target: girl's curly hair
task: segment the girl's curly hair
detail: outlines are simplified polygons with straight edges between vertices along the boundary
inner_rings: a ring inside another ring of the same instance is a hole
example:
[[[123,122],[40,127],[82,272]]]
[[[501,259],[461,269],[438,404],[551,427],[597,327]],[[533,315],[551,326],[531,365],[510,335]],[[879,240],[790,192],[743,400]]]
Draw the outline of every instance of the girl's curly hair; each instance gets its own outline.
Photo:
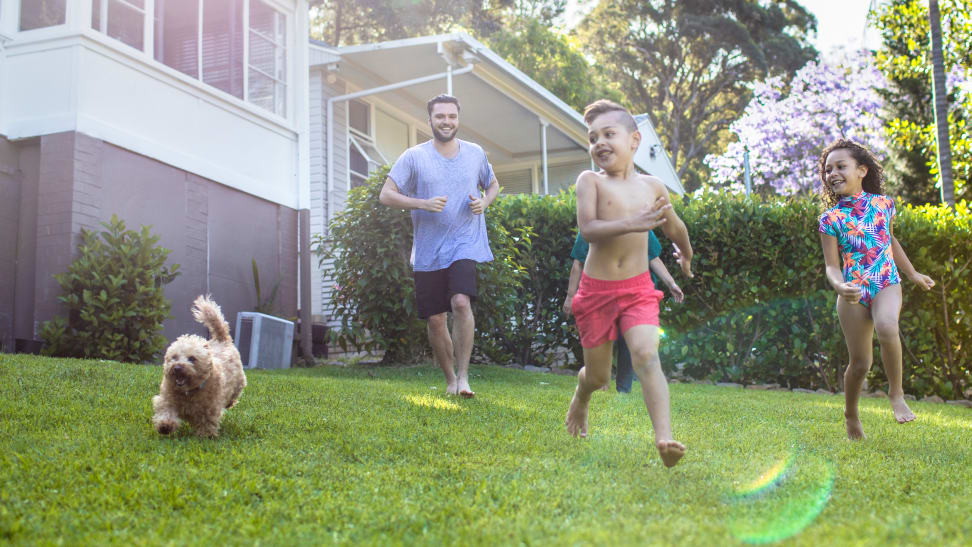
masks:
[[[832,207],[838,203],[840,199],[829,187],[826,180],[825,164],[827,156],[832,152],[839,149],[847,150],[859,165],[864,165],[867,169],[867,173],[861,182],[863,190],[872,194],[883,194],[884,170],[872,152],[864,146],[854,141],[847,139],[839,139],[826,147],[821,154],[819,162],[819,174],[821,179],[824,198],[827,207]]]

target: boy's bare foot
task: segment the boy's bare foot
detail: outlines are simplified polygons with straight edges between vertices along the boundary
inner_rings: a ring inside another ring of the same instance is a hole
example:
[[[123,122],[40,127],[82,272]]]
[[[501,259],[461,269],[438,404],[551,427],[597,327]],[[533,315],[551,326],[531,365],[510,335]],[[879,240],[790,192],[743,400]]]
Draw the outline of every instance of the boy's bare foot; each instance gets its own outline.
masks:
[[[915,416],[906,403],[903,396],[890,399],[891,404],[895,418],[898,423],[906,423],[915,420]]]
[[[471,389],[467,378],[459,377],[457,380],[457,393],[461,396],[465,398],[472,398],[476,395]]]
[[[674,467],[684,455],[686,450],[685,446],[679,442],[674,440],[661,440],[656,442],[656,447],[666,467]]]
[[[855,416],[851,417],[845,416],[846,429],[848,438],[851,440],[861,440],[866,438],[859,417]]]
[[[589,399],[586,401],[581,401],[576,390],[569,407],[566,418],[565,423],[568,433],[575,437],[579,436],[583,438],[587,436],[587,421],[588,415]]]

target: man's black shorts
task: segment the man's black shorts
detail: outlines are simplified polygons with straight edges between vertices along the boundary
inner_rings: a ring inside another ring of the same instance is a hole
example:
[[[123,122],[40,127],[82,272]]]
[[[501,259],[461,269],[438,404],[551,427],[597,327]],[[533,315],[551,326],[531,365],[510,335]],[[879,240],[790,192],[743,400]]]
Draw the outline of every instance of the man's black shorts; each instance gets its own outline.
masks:
[[[429,272],[417,271],[413,272],[418,314],[422,320],[441,313],[451,311],[451,297],[456,294],[466,294],[473,303],[477,298],[477,262],[464,259],[452,263],[448,268]]]

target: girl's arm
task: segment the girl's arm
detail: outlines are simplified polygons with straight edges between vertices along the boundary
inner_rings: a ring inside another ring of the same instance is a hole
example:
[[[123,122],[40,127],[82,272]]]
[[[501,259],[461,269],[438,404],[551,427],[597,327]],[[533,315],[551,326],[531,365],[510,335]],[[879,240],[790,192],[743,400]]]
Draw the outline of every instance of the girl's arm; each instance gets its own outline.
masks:
[[[684,294],[680,288],[676,283],[664,263],[660,258],[656,257],[649,262],[651,271],[655,273],[662,282],[668,287],[671,292],[675,302],[680,303],[684,300]]]
[[[891,234],[891,242],[893,258],[895,263],[900,271],[906,275],[910,280],[923,289],[928,290],[934,286],[935,282],[929,276],[922,274],[915,269],[906,254],[903,248],[895,237]]]
[[[861,296],[861,290],[859,286],[844,280],[841,266],[841,262],[837,239],[831,235],[820,233],[821,243],[825,261],[825,272],[827,280],[838,294],[854,301],[859,300]]]

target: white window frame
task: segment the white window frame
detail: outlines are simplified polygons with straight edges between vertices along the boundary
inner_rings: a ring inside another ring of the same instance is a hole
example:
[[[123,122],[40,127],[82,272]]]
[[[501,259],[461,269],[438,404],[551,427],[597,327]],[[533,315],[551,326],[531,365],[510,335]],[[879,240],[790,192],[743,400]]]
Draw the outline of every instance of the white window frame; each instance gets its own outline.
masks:
[[[73,19],[76,15],[77,9],[75,0],[65,0],[65,18],[64,23],[32,29],[24,30],[20,30],[20,22],[22,9],[22,4],[32,0],[3,0],[0,3],[0,34],[4,33],[5,27],[10,34],[21,33],[28,33],[33,36],[42,35],[56,32],[60,29],[69,27]]]
[[[389,163],[377,146],[375,136],[375,105],[371,102],[358,99],[352,99],[368,108],[368,130],[370,134],[365,134],[351,126],[350,115],[350,100],[348,106],[345,110],[345,121],[348,132],[348,145],[346,161],[348,174],[347,183],[348,190],[352,189],[352,175],[367,178],[381,165],[385,165]],[[352,170],[350,157],[352,147],[363,156],[368,165],[368,173],[362,173]],[[366,147],[374,151],[374,157],[366,151]]]
[[[369,141],[373,144],[375,132],[375,119],[374,112],[375,108],[372,103],[359,99],[351,99],[346,110],[346,125],[349,131],[354,133],[357,136]],[[350,118],[351,118],[351,103],[358,103],[365,106],[368,111],[368,126],[367,133],[362,132],[356,128],[352,127]]]
[[[108,23],[109,5],[113,2],[119,3],[142,14],[143,34],[143,46],[140,51],[152,55],[154,51],[154,22],[155,0],[144,0],[144,8],[140,8],[136,5],[132,4],[129,0],[91,0],[92,4],[97,2],[100,6],[99,14],[100,16],[98,23],[99,28],[91,28],[129,47],[134,47],[108,35],[107,30]]]
[[[293,15],[286,6],[273,0],[242,0],[243,56],[242,60],[243,76],[243,101],[263,112],[267,112],[284,119],[290,119],[293,108],[292,88],[288,81],[295,77],[293,66],[293,51],[291,47],[294,40]],[[284,19],[285,35],[281,41],[268,40],[282,51],[285,75],[285,79],[281,80],[250,65],[250,33],[254,32],[263,39],[267,39],[263,34],[250,28],[249,20],[250,6],[252,2],[258,2],[278,12]],[[82,17],[87,12],[87,21],[81,21],[82,28],[89,28],[126,47],[136,49],[120,40],[111,37],[107,35],[108,5],[111,1],[120,2],[143,13],[143,46],[140,51],[154,63],[165,65],[156,59],[154,54],[155,0],[144,0],[145,8],[139,8],[127,0],[79,0],[92,4],[98,2],[101,7],[98,28],[91,27],[91,10],[81,10]],[[270,110],[249,101],[249,73],[251,69],[281,85],[282,89],[279,98],[275,97],[274,109]],[[205,82],[203,70],[203,15],[205,2],[218,0],[198,0],[197,29],[197,77],[185,76],[211,88],[219,89]],[[72,7],[78,0],[67,0],[66,25],[73,13]],[[2,0],[4,3],[11,1],[17,3],[16,16],[19,25],[19,2],[30,0]],[[239,98],[227,93],[235,99]],[[278,103],[282,107],[277,110]]]

